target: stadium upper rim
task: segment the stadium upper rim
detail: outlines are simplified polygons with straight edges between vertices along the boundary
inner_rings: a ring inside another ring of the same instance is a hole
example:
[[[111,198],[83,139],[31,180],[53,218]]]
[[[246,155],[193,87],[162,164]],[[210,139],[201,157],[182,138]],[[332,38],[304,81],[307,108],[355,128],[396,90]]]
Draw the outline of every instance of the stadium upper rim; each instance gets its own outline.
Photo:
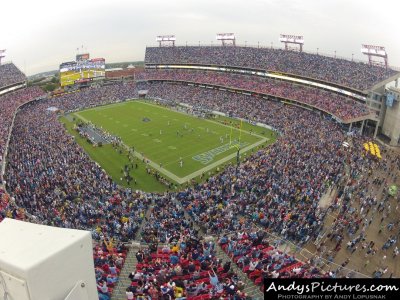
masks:
[[[386,78],[383,78],[379,81],[374,82],[362,89],[356,87],[329,81],[319,78],[307,76],[300,74],[295,74],[279,70],[270,70],[260,67],[258,68],[241,66],[237,66],[230,64],[224,64],[225,67],[229,67],[259,71],[267,71],[272,73],[276,72],[287,76],[312,81],[318,83],[325,84],[334,87],[339,88],[359,94],[367,95],[370,92],[378,89],[387,84],[400,78],[400,67],[388,66],[386,70],[389,71],[393,71],[392,75],[388,74]],[[156,45],[150,46],[146,46],[146,53],[148,48],[181,48],[190,47],[197,48],[201,47],[208,48],[206,47],[222,48],[226,47],[262,49],[270,49],[286,51],[298,52],[291,49],[287,50],[281,47],[268,47],[249,45],[245,45],[225,46],[217,44],[191,44],[168,46],[161,46]],[[351,59],[343,57],[331,55],[320,52],[313,52],[301,51],[304,53],[311,55],[317,55],[330,58],[330,59],[343,60],[352,63],[358,63],[366,65],[370,64],[366,61],[355,59]],[[220,66],[221,64],[216,63],[212,64],[201,64],[193,62],[189,63],[175,62],[176,65]],[[170,64],[172,63],[159,63],[146,61],[146,55],[144,60],[145,66],[153,66]],[[378,65],[374,67],[380,67],[384,69],[385,68]]]
[[[25,86],[27,83],[28,79],[24,71],[23,73],[22,71],[17,65],[12,62],[14,61],[3,61],[0,66],[6,65],[9,64],[13,64],[23,75],[24,73],[25,79],[22,81],[17,81],[8,85],[2,86],[0,86],[0,96],[7,94],[9,92],[11,92],[15,90],[11,88],[13,88],[18,89]],[[5,90],[11,89],[13,90],[7,91]]]
[[[188,43],[180,45],[179,43],[174,46],[161,46],[164,47],[227,47],[248,48],[271,49],[283,50],[288,51],[299,52],[290,49],[288,50],[282,47],[276,46],[255,45],[251,44],[237,44],[234,46],[223,46],[217,43],[215,44],[211,44],[203,43],[197,43],[199,44]],[[368,61],[359,59],[336,55],[329,54],[325,52],[319,52],[307,51],[303,50],[302,52],[304,53],[323,56],[332,58],[336,59],[340,59],[352,62],[368,64]],[[396,66],[388,65],[388,69],[391,69],[400,73],[400,66]],[[156,44],[152,44],[150,45],[146,45],[146,48],[159,48],[160,46]]]

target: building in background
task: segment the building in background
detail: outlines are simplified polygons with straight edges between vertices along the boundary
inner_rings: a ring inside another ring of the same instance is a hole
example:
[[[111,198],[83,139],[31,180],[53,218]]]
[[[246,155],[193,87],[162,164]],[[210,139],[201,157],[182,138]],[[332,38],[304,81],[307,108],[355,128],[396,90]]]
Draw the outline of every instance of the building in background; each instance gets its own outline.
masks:
[[[386,136],[390,139],[390,145],[397,146],[400,144],[400,90],[397,86],[387,88],[384,95],[382,97],[382,105],[384,108],[384,115],[382,125],[382,134]]]

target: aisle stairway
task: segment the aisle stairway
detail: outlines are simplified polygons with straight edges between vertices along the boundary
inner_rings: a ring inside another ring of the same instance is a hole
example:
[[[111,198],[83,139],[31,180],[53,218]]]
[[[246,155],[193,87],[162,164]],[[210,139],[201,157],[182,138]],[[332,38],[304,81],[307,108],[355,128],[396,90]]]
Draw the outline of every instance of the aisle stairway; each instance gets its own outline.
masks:
[[[138,247],[133,244],[132,244],[126,258],[125,263],[121,271],[117,285],[114,290],[111,299],[114,300],[125,300],[126,296],[125,292],[127,287],[130,286],[131,281],[128,277],[130,273],[136,269],[137,260],[136,257],[136,252],[138,251]]]
[[[136,258],[136,254],[140,247],[140,243],[137,243],[133,241],[131,245],[129,246],[129,250],[126,258],[125,263],[121,271],[118,282],[114,290],[112,295],[111,300],[126,300],[126,288],[131,285],[131,280],[128,278],[129,274],[135,270],[138,262]],[[152,205],[147,210],[145,216],[145,220],[143,220],[139,229],[135,237],[139,240],[141,235],[142,229],[146,222],[146,219],[148,219]]]
[[[225,262],[226,261],[231,261],[231,270],[233,270],[238,276],[240,280],[244,282],[245,285],[244,292],[253,299],[255,300],[259,300],[264,299],[264,296],[260,289],[260,287],[255,285],[253,281],[249,279],[245,273],[239,268],[237,266],[228,256],[217,243],[216,245],[217,257],[221,259]]]
[[[245,286],[244,292],[255,300],[259,300],[264,299],[263,293],[261,292],[260,287],[255,285],[254,282],[249,279],[246,274],[241,271],[237,266],[228,256],[217,243],[218,242],[215,238],[211,236],[207,237],[202,229],[194,221],[193,223],[194,228],[199,231],[200,235],[205,236],[205,239],[212,240],[215,242],[216,252],[217,257],[224,261],[231,261],[231,268],[238,276],[240,280],[244,282]],[[127,287],[129,286],[131,282],[129,278],[129,274],[136,269],[137,261],[136,254],[141,244],[134,242],[132,242],[123,267],[120,274],[119,280],[114,290],[111,300],[125,300],[126,296],[125,292]],[[141,231],[146,221],[144,221],[141,226],[136,236],[138,240],[141,235]],[[185,212],[185,218],[188,220],[192,220],[189,215]],[[146,218],[150,217],[149,216],[150,210],[149,208],[146,213]]]

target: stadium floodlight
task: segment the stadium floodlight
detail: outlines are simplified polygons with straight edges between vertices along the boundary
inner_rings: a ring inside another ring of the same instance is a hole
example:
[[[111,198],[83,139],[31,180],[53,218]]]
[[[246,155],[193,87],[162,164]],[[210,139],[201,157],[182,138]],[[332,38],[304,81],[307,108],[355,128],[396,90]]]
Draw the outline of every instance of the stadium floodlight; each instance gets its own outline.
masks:
[[[301,52],[303,51],[304,39],[304,37],[299,35],[294,35],[280,34],[280,36],[279,41],[285,44],[285,50],[293,50]],[[294,44],[299,45],[299,48],[298,48],[292,47],[294,48],[289,47],[289,44]]]
[[[370,45],[362,44],[361,51],[361,53],[368,56],[369,64],[372,65],[385,66],[386,70],[388,67],[388,56],[385,47],[381,46]],[[375,60],[374,57],[376,57],[383,58],[384,62],[378,61],[380,60]]]
[[[1,66],[1,61],[5,56],[5,54],[4,54],[6,50],[7,49],[2,49],[4,50],[0,50],[0,64]]]
[[[236,42],[235,34],[233,33],[218,33],[217,32],[216,39],[222,42],[222,46],[229,46],[229,45],[233,46],[237,45],[236,44],[235,40]]]
[[[156,37],[156,41],[159,43],[159,47],[166,46],[170,46],[174,47],[175,45],[176,38],[175,35],[160,35]]]

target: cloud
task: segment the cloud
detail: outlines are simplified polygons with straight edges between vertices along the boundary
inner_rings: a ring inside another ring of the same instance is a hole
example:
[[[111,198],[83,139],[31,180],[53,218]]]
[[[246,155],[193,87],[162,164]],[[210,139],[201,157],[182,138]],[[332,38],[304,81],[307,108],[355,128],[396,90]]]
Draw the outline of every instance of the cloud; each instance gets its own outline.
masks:
[[[176,34],[178,44],[196,44],[200,41],[204,44],[216,43],[215,36],[216,32],[232,32],[236,34],[238,43],[252,45],[271,45],[278,46],[279,33],[302,34],[305,38],[305,50],[315,52],[318,46],[319,51],[333,55],[335,49],[339,56],[350,57],[353,52],[355,58],[363,59],[360,49],[362,42],[386,46],[391,64],[400,66],[400,41],[397,37],[394,25],[397,18],[394,0],[384,0],[380,2],[381,11],[377,10],[373,0],[323,0],[239,0],[198,0],[150,0],[134,1],[120,0],[112,1],[106,0],[86,1],[70,0],[59,6],[48,0],[24,1],[19,0],[2,2],[0,48],[7,48],[7,60],[13,60],[21,69],[25,69],[28,75],[57,68],[61,62],[74,59],[76,48],[84,45],[93,57],[103,57],[109,62],[143,60],[146,45],[155,45],[155,37],[159,34]]]

